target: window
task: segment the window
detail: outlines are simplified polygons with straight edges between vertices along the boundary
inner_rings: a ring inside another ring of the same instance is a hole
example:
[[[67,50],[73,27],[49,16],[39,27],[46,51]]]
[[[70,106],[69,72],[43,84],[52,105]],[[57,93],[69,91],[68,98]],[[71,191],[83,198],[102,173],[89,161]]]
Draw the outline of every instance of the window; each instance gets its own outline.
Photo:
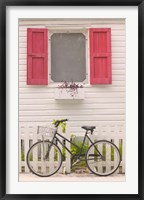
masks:
[[[86,78],[86,39],[84,34],[82,33],[53,33],[51,37],[51,79],[55,82],[66,81],[83,82]]]
[[[78,31],[61,32],[49,30],[45,28],[28,28],[27,31],[27,85],[48,85],[48,73],[51,75],[50,79],[54,82],[66,81],[69,82],[73,81],[76,82],[84,82],[87,78],[87,71],[90,71],[89,78],[91,84],[112,84],[112,71],[111,38],[111,28],[91,28],[87,30],[82,32]],[[89,30],[89,39],[86,37]],[[87,65],[90,70],[85,70]],[[89,53],[88,51],[88,47],[87,43],[89,43]],[[49,35],[49,40],[47,39]]]

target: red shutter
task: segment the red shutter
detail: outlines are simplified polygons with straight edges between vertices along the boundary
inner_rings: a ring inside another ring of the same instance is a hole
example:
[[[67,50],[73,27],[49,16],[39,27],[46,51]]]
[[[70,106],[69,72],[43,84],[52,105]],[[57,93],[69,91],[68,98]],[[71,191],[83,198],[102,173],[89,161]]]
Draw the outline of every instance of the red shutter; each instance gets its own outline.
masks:
[[[91,28],[90,31],[90,83],[93,84],[111,84],[112,82],[112,76],[111,57],[111,29],[109,28]]]
[[[27,84],[30,85],[47,85],[48,83],[48,42],[48,33],[47,29],[32,28],[28,28],[27,31]]]

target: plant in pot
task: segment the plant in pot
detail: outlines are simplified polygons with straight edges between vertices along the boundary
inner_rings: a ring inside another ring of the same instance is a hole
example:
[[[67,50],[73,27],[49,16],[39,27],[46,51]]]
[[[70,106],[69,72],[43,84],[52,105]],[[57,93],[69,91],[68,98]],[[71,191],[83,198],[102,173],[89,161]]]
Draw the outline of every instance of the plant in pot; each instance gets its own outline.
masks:
[[[83,88],[83,84],[72,82],[74,81],[69,82],[65,81],[61,81],[63,82],[59,85],[58,86],[58,87],[62,93],[63,89],[65,89],[66,92],[73,98],[77,97],[79,88]]]

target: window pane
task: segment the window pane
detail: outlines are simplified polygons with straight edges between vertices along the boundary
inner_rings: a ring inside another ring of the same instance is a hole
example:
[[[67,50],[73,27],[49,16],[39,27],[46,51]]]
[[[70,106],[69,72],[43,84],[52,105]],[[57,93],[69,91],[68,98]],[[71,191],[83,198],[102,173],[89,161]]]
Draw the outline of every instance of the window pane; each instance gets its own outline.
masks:
[[[56,33],[52,35],[51,40],[51,77],[53,81],[57,82],[64,81],[68,81],[81,82],[85,80],[86,78],[86,62],[85,41],[85,36],[81,33]]]

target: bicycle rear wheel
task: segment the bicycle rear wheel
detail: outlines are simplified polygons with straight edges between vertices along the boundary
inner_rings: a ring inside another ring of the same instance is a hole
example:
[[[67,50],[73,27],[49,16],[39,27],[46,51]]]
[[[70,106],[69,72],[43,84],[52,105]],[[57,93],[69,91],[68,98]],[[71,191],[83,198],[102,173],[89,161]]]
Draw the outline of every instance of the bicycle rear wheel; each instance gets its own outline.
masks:
[[[107,176],[112,174],[117,170],[119,166],[121,161],[120,157],[120,153],[119,150],[116,145],[110,142],[105,140],[101,140],[94,143],[88,148],[86,155],[86,162],[88,167],[91,172],[97,175],[102,176]]]
[[[55,144],[48,141],[41,141],[39,142],[38,142],[33,145],[32,145],[27,154],[27,164],[30,170],[35,174],[42,177],[46,177],[50,176],[54,174],[60,169],[62,162],[62,154],[58,146],[55,145]],[[44,159],[48,151],[49,153],[48,158]]]

